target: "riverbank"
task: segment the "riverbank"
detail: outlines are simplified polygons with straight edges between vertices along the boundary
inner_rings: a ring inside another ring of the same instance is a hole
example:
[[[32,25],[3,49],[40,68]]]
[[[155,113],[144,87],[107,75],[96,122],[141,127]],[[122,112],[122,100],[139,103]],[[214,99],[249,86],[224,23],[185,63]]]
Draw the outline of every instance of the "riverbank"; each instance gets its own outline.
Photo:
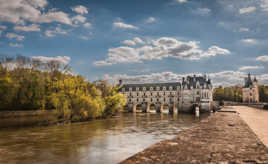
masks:
[[[238,164],[251,163],[268,164],[268,148],[260,141],[256,135],[237,113],[226,112],[222,113],[218,113],[214,114],[207,119],[200,122],[200,124],[188,130],[183,131],[174,139],[162,141],[127,159],[121,162],[123,164],[144,163],[142,164],[159,163],[182,163],[180,164],[197,163],[204,164],[208,163],[212,164],[216,163],[225,164],[233,163]]]
[[[26,111],[1,111],[0,114],[0,129],[3,128],[10,128],[32,126],[38,126],[55,124],[58,122],[59,122],[57,114],[55,111],[56,110],[30,110]]]

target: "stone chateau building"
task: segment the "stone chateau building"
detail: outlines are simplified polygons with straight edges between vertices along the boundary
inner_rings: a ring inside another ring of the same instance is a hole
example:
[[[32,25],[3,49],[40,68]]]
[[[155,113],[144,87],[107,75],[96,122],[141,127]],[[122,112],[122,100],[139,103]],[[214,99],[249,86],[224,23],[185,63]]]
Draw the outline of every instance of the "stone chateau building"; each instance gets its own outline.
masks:
[[[249,72],[248,77],[245,78],[245,84],[242,89],[243,102],[248,103],[258,103],[259,101],[259,95],[258,86],[258,82],[255,76],[253,80],[252,81],[251,76]]]
[[[213,95],[213,90],[211,80],[206,77],[206,75],[202,76],[197,76],[188,76],[182,79],[182,82],[166,83],[156,83],[134,84],[124,84],[120,79],[120,87],[119,92],[124,94],[127,102],[127,106],[128,110],[133,110],[131,111],[136,112],[136,110],[140,110],[144,112],[162,112],[167,111],[172,113],[183,112],[193,112],[194,106],[199,106],[201,112],[207,112],[212,109]]]

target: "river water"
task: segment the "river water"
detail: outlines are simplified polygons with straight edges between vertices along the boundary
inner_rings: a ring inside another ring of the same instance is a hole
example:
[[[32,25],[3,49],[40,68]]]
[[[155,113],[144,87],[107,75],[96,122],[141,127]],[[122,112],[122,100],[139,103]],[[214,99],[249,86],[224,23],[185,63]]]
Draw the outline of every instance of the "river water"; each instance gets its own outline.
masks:
[[[155,143],[165,139],[170,139],[177,135],[179,131],[187,129],[196,124],[203,118],[207,116],[202,115],[199,119],[192,115],[181,114],[175,115],[164,114],[132,113],[122,113],[117,116],[111,118],[80,123],[76,123],[65,125],[42,127],[31,127],[15,129],[0,129],[0,164],[11,164],[15,163],[22,164],[103,164],[112,164],[117,163],[146,148]]]

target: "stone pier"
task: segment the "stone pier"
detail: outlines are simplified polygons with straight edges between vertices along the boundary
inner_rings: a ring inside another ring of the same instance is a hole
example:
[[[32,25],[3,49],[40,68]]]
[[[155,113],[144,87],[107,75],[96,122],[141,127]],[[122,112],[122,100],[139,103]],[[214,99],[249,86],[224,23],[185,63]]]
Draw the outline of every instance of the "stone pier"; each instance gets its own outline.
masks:
[[[150,104],[148,103],[146,107],[146,113],[149,113],[150,111]]]
[[[177,104],[173,104],[173,114],[178,114],[178,109],[176,105]]]
[[[133,111],[132,109],[133,113],[136,113],[136,110],[137,104],[134,104],[133,107]]]
[[[163,113],[164,107],[164,105],[162,103],[160,106],[160,113]]]

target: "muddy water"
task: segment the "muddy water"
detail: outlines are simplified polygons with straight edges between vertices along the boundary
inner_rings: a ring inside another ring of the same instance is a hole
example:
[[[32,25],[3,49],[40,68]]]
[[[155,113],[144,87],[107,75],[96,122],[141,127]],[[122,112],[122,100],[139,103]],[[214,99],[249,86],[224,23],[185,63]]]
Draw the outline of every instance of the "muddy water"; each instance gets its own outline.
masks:
[[[112,118],[101,120],[97,120],[81,123],[75,123],[67,125],[40,127],[23,128],[15,129],[0,129],[0,163],[9,164],[17,163],[22,164],[34,164],[38,163],[43,164],[111,164],[116,163],[136,153],[161,140],[173,138],[180,131],[189,128],[200,121],[204,116],[197,118],[195,116],[180,114],[175,116],[166,114],[153,114],[139,113],[135,114],[130,113],[126,114],[121,114]]]

